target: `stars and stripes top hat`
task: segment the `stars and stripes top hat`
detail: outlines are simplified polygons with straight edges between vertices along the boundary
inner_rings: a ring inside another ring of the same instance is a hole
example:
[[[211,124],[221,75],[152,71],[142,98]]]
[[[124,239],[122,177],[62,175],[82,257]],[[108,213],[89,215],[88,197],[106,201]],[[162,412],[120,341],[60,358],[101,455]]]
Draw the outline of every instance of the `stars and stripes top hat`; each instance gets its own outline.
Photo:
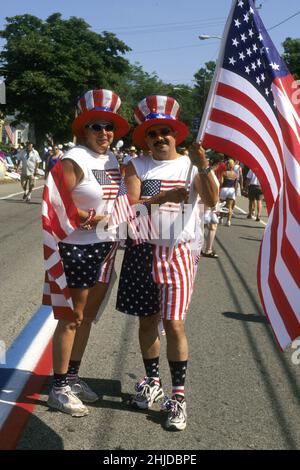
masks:
[[[188,129],[184,123],[178,120],[180,109],[178,102],[173,98],[168,96],[152,95],[143,99],[134,110],[134,116],[139,125],[134,130],[132,138],[135,145],[143,149],[148,149],[145,139],[147,129],[152,126],[157,124],[168,125],[177,133],[176,138],[176,145],[180,144],[187,136],[189,132]]]
[[[117,111],[121,105],[121,101],[118,95],[111,90],[103,89],[96,89],[94,90],[90,90],[84,93],[77,103],[77,110],[78,114],[72,124],[73,133],[78,137],[83,137],[83,133],[85,125],[95,120],[102,120],[111,122],[115,125],[114,136],[115,138],[119,138],[125,135],[129,130],[129,125],[127,121],[117,113]]]

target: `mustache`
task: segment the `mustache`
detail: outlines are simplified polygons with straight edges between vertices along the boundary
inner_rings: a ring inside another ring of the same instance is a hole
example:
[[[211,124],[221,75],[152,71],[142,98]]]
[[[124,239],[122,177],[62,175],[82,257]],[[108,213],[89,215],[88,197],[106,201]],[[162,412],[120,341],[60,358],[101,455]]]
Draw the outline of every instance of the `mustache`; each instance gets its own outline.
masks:
[[[163,138],[161,139],[153,144],[155,145],[153,146],[158,146],[162,144],[170,145],[169,144],[169,140],[167,138]]]

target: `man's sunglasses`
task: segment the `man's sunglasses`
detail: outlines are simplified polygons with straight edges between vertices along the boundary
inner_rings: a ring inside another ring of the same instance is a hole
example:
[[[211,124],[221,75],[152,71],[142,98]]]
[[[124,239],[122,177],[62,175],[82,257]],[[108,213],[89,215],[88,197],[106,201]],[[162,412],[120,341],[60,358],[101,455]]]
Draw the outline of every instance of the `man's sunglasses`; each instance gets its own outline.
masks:
[[[160,135],[164,137],[170,135],[172,132],[172,130],[168,128],[161,128],[161,129],[149,131],[147,134],[147,137],[151,137],[149,138],[153,139],[159,136]]]
[[[104,130],[107,132],[113,132],[114,130],[114,125],[111,123],[105,123],[101,124],[95,123],[93,124],[87,124],[85,127],[94,131],[95,132],[99,132],[103,130]]]

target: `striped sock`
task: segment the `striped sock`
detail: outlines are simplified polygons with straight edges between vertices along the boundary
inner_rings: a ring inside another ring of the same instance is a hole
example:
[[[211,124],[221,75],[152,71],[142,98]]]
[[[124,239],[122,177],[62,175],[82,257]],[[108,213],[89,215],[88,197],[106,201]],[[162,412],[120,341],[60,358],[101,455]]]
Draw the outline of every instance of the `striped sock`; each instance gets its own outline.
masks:
[[[159,370],[159,357],[152,359],[147,359],[143,358],[144,366],[145,366],[146,376],[149,378],[153,378],[156,384],[160,385]]]
[[[185,394],[185,382],[187,366],[187,361],[169,361],[169,365],[171,374],[172,382],[172,396],[176,396],[184,398]]]
[[[60,389],[66,387],[68,384],[67,374],[58,374],[54,373],[53,382],[53,387],[56,389]]]
[[[73,382],[78,380],[78,374],[81,362],[82,361],[78,361],[70,360],[67,375],[67,377],[69,381],[73,381]]]

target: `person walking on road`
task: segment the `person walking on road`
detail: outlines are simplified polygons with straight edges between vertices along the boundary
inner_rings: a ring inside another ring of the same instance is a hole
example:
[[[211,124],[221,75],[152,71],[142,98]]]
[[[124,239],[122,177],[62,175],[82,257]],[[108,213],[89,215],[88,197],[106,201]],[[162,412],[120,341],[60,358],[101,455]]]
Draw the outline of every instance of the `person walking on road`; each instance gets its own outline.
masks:
[[[260,222],[261,218],[263,194],[261,186],[259,181],[255,174],[252,170],[249,170],[247,174],[246,185],[246,190],[248,190],[249,208],[247,218],[250,219],[255,218],[255,209],[256,211],[256,222]]]
[[[32,191],[35,185],[35,177],[37,173],[39,163],[42,162],[38,152],[33,148],[33,144],[27,141],[26,148],[22,150],[17,154],[17,158],[18,162],[17,164],[16,171],[18,171],[21,164],[21,185],[24,191],[23,198],[26,202],[30,202],[31,198]],[[26,191],[28,186],[28,192]]]
[[[131,160],[126,169],[125,181],[132,204],[144,204],[148,209],[155,203],[162,229],[157,238],[150,238],[141,244],[135,245],[129,242],[125,252],[120,277],[117,298],[117,309],[121,312],[139,317],[139,342],[145,369],[145,378],[136,385],[136,392],[131,404],[139,409],[150,409],[154,403],[164,397],[159,371],[160,339],[158,325],[162,317],[167,341],[167,355],[172,381],[172,398],[166,397],[162,407],[168,411],[166,428],[173,430],[182,430],[186,428],[187,417],[185,395],[185,382],[188,360],[188,344],[184,326],[184,322],[191,298],[195,276],[195,266],[191,243],[195,236],[196,226],[200,223],[197,217],[199,194],[203,203],[213,207],[218,201],[218,187],[208,165],[204,149],[196,142],[189,150],[189,156],[183,156],[177,153],[176,148],[187,136],[188,130],[184,123],[178,121],[179,105],[173,98],[164,96],[149,96],[140,102],[135,111],[135,117],[139,124],[133,132],[133,142],[137,147],[145,150],[146,155]],[[172,224],[178,215],[182,219],[180,203],[186,200],[188,195],[191,206],[191,216],[186,219],[178,236],[172,236]],[[185,188],[187,176],[190,175],[190,187],[188,192]],[[166,239],[164,233],[171,233]],[[190,165],[194,165],[190,174]],[[146,153],[151,150],[151,156]]]
[[[106,230],[104,225],[96,228],[98,222],[105,220],[104,214],[111,215],[120,183],[120,176],[117,158],[108,150],[114,138],[120,138],[128,132],[129,126],[126,120],[116,113],[122,101],[113,91],[101,89],[87,91],[78,102],[79,114],[72,123],[73,132],[82,143],[73,148],[63,156],[61,163],[67,187],[70,191],[83,226],[74,231],[58,245],[68,286],[73,303],[73,311],[64,313],[60,311],[55,317],[59,320],[53,338],[53,362],[54,378],[48,401],[50,407],[78,417],[88,415],[88,409],[82,402],[95,402],[99,397],[87,384],[78,377],[79,368],[88,340],[92,323],[107,292],[113,268],[116,251],[118,246],[117,235],[112,228]]]
[[[229,159],[227,163],[227,169],[222,173],[221,177],[220,202],[226,202],[226,207],[228,210],[228,216],[226,224],[229,228],[231,226],[231,222],[236,195],[237,176],[234,170],[235,163],[233,159]]]

